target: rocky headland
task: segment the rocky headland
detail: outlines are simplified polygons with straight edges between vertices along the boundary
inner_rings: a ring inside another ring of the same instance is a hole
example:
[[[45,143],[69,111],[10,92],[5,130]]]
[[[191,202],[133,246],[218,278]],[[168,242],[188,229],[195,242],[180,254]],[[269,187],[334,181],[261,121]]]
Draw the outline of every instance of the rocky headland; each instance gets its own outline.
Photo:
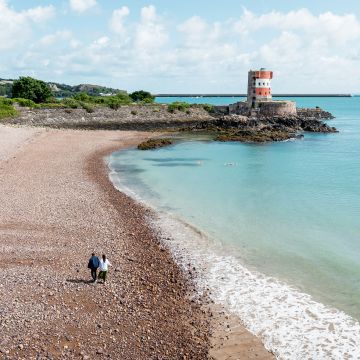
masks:
[[[277,116],[266,116],[259,114],[251,114],[247,115],[231,114],[224,112],[224,107],[214,107],[208,108],[202,105],[191,105],[185,111],[177,110],[169,111],[168,105],[162,104],[152,104],[150,105],[127,105],[115,110],[110,108],[98,107],[90,111],[83,109],[55,108],[43,108],[39,109],[19,108],[19,116],[2,120],[4,123],[40,127],[97,130],[101,129],[110,130],[128,130],[151,131],[163,130],[196,132],[203,131],[213,134],[215,139],[223,141],[236,141],[257,142],[280,141],[292,138],[301,137],[303,132],[313,132],[330,133],[337,132],[336,128],[329,125],[323,121],[334,118],[332,114],[319,108],[307,109],[297,109],[297,115]]]

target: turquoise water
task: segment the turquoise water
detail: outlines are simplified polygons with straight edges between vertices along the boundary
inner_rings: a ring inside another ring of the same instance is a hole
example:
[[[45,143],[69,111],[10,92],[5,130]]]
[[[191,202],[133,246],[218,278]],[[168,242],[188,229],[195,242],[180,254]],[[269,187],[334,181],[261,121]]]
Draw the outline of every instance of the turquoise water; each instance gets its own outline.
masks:
[[[111,157],[111,167],[118,173],[124,184],[152,204],[176,215],[202,230],[211,238],[222,244],[223,248],[249,268],[284,281],[306,293],[311,294],[315,300],[342,310],[360,320],[360,105],[360,97],[347,98],[296,98],[298,106],[307,107],[319,106],[333,113],[337,118],[330,123],[338,128],[339,134],[306,134],[303,140],[261,145],[184,140],[174,146],[153,151],[142,152],[137,150],[120,151]],[[209,103],[233,102],[232,98],[202,98],[194,100]]]

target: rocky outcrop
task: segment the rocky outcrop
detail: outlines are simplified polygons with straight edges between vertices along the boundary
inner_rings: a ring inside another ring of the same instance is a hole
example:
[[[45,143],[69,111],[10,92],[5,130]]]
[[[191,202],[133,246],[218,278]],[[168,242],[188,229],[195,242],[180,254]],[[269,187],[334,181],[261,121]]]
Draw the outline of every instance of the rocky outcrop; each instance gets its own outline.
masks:
[[[239,130],[231,132],[225,132],[220,134],[215,137],[215,140],[220,141],[229,141],[252,142],[259,143],[279,141],[283,141],[288,140],[294,138],[298,138],[303,137],[303,135],[281,130],[276,130],[269,128],[271,129],[265,129],[257,130],[259,129]]]
[[[140,150],[150,150],[154,149],[171,145],[173,143],[171,139],[167,138],[161,138],[157,139],[150,139],[143,142],[138,145],[137,148]]]
[[[95,108],[93,112],[88,112],[83,109],[21,109],[19,117],[5,120],[9,123],[35,126],[59,128],[84,129],[131,130],[156,130],[195,131],[199,130],[214,133],[218,139],[236,139],[240,141],[261,141],[277,141],[295,137],[305,131],[311,132],[332,133],[338,131],[322,120],[333,118],[332,114],[319,108],[311,109],[298,109],[297,115],[277,116],[266,116],[259,113],[251,115],[228,115],[215,111],[206,111],[202,105],[193,105],[185,111],[176,110],[169,113],[167,105],[155,104],[141,106],[137,105],[129,106],[123,106],[117,110],[101,107]]]
[[[217,134],[217,139],[222,141],[226,140],[251,141],[257,142],[262,141],[278,141],[296,137],[304,131],[313,132],[330,133],[337,132],[336,128],[329,126],[324,122],[313,117],[308,118],[304,115],[300,115],[288,117],[266,117],[262,116],[252,117],[248,117],[240,115],[226,115],[218,118],[217,120],[209,122],[199,122],[193,127],[183,129],[189,131],[200,130],[204,130],[213,132]]]
[[[334,116],[329,112],[322,109],[318,107],[314,108],[297,108],[297,114],[299,117],[306,118],[314,118],[319,120],[322,119],[334,119]]]

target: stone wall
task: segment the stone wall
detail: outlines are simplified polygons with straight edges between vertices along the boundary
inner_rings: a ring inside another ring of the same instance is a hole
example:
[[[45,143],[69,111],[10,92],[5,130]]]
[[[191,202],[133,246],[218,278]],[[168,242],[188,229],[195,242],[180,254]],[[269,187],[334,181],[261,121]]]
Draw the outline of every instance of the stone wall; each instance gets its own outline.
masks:
[[[238,102],[234,104],[231,104],[228,106],[229,110],[229,114],[233,114],[240,115],[248,116],[250,113],[250,108],[248,103],[244,101],[245,102]]]
[[[296,103],[292,101],[270,101],[268,102],[259,102],[258,104],[259,112],[261,115],[268,116],[284,116],[295,115],[297,114]]]

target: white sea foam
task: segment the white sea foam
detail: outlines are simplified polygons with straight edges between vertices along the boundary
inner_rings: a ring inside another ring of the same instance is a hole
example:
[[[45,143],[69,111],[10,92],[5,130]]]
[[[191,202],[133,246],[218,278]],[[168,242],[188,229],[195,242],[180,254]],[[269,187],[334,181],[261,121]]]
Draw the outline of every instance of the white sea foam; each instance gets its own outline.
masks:
[[[337,359],[360,359],[360,323],[341,311],[331,308],[313,300],[310,295],[301,292],[278,280],[250,270],[243,266],[238,258],[223,251],[219,245],[213,242],[206,236],[188,224],[167,213],[159,212],[157,216],[151,220],[152,225],[160,232],[166,245],[170,248],[177,262],[187,270],[189,263],[197,267],[198,273],[197,285],[200,292],[210,288],[210,297],[217,303],[225,306],[228,310],[241,318],[248,330],[261,338],[266,348],[272,351],[278,359],[294,360],[313,359],[320,360]],[[121,184],[117,175],[113,172],[110,177],[117,188],[140,202],[145,203],[135,192]]]

